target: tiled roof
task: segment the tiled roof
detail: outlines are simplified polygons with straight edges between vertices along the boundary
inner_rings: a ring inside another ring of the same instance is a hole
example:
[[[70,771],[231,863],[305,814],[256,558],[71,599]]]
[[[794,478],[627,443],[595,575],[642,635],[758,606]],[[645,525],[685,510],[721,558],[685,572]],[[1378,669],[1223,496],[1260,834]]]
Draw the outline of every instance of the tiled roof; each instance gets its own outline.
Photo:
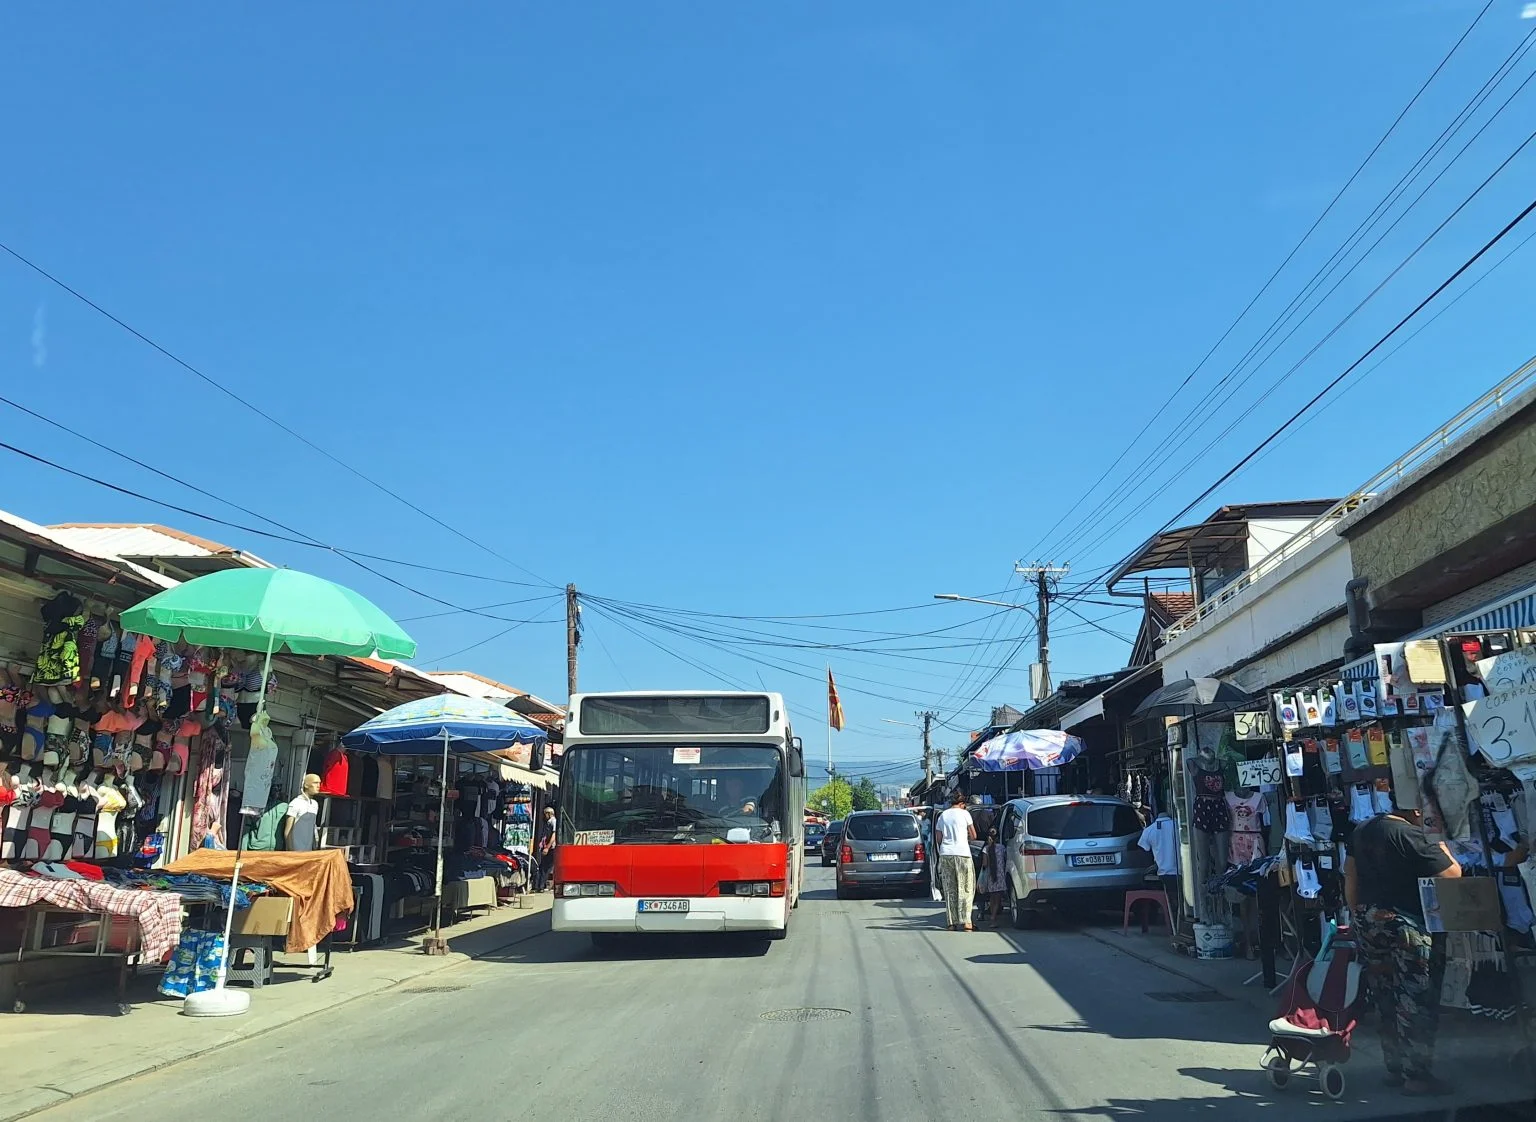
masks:
[[[1166,613],[1171,620],[1179,620],[1194,610],[1196,606],[1195,598],[1192,592],[1168,592],[1150,592],[1151,598],[1158,603],[1162,611]]]

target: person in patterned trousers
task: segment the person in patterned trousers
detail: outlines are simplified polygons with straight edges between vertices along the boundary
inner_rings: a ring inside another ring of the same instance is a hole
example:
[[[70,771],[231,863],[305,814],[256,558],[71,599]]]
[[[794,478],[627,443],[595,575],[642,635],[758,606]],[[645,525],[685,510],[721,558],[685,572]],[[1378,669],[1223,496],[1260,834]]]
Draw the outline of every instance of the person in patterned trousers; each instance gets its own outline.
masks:
[[[1354,924],[1368,998],[1380,1016],[1380,1033],[1388,1086],[1398,1086],[1409,1097],[1446,1094],[1451,1088],[1432,1073],[1444,964],[1443,940],[1427,932],[1418,887],[1419,877],[1451,878],[1460,876],[1460,869],[1443,843],[1432,842],[1418,824],[1416,811],[1398,811],[1363,822],[1354,832],[1345,869],[1345,894]]]

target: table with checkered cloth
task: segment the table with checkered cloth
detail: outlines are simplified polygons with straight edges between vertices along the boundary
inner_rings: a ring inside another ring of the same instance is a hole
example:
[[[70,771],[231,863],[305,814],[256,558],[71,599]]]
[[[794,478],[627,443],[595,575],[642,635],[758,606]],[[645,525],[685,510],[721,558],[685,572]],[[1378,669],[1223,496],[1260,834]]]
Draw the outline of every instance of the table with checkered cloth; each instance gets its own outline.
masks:
[[[181,929],[181,898],[173,892],[118,889],[97,881],[60,879],[18,873],[0,868],[0,907],[25,907],[41,902],[72,911],[100,913],[133,917],[139,925],[142,961],[159,964],[178,945]]]

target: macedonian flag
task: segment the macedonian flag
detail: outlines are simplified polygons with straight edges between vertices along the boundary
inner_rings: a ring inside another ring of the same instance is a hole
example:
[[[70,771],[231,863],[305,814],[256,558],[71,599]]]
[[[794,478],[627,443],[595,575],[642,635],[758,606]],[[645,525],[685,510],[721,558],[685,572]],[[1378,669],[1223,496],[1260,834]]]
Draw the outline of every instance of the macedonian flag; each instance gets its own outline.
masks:
[[[838,694],[831,670],[828,668],[828,724],[832,729],[840,731],[844,728],[845,722],[844,712]]]

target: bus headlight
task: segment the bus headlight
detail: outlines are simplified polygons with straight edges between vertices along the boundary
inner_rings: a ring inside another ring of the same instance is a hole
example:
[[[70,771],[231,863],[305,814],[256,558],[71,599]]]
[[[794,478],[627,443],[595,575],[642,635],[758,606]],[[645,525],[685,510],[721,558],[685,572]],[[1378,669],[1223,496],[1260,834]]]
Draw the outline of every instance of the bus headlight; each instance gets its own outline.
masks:
[[[564,882],[559,885],[559,893],[563,898],[605,896],[611,897],[616,895],[616,885],[610,882],[606,883],[592,883]]]

